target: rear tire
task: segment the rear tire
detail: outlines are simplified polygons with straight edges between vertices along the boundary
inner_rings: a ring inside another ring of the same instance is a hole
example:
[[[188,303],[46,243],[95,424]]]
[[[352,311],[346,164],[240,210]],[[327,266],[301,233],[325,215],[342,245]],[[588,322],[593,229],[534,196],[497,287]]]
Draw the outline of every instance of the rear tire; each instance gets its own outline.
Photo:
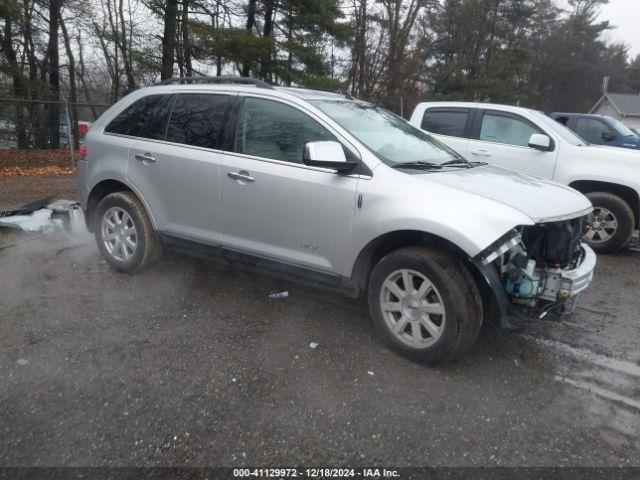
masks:
[[[369,281],[368,298],[370,313],[375,326],[385,343],[398,353],[415,361],[429,365],[440,364],[451,360],[467,351],[476,341],[482,325],[482,301],[476,284],[466,266],[458,259],[444,252],[424,247],[408,247],[396,251],[383,258],[374,268]]]
[[[112,193],[104,197],[98,205],[96,212],[95,235],[98,247],[107,263],[117,271],[131,273],[151,264],[160,259],[164,250],[160,240],[141,201],[131,192],[124,191]]]
[[[623,199],[616,195],[606,192],[594,192],[585,194],[593,204],[594,210],[586,219],[584,240],[596,253],[615,253],[628,244],[631,239],[635,224],[633,210]]]

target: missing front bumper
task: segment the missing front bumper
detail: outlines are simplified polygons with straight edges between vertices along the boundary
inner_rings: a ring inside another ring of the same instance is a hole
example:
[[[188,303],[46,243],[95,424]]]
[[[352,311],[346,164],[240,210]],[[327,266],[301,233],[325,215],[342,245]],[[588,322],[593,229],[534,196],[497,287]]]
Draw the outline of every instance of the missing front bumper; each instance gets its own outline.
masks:
[[[573,269],[568,270],[556,269],[547,269],[546,276],[545,287],[539,298],[543,300],[552,301],[564,300],[578,295],[583,291],[591,284],[596,264],[596,254],[587,244],[581,244],[584,256],[580,265]]]

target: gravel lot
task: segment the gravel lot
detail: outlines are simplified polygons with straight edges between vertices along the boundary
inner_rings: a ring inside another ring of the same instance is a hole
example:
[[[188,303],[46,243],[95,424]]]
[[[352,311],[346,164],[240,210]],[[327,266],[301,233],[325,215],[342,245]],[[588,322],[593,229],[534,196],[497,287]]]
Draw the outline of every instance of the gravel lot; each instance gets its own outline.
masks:
[[[171,255],[158,265],[134,276],[115,273],[101,260],[92,238],[71,238],[62,231],[0,250],[0,465],[314,465],[475,466],[479,465],[540,466],[640,466],[640,312],[639,287],[640,253],[628,251],[616,256],[600,257],[595,281],[574,316],[563,321],[533,321],[524,332],[510,334],[487,326],[470,354],[453,365],[431,369],[414,364],[388,351],[374,335],[363,304],[335,294],[181,256]],[[5,245],[27,237],[6,233],[0,240]],[[271,301],[268,293],[289,290],[290,297]],[[73,185],[61,177],[60,192],[73,193]],[[7,199],[1,184],[3,208],[21,195]],[[23,191],[23,202],[34,199]]]

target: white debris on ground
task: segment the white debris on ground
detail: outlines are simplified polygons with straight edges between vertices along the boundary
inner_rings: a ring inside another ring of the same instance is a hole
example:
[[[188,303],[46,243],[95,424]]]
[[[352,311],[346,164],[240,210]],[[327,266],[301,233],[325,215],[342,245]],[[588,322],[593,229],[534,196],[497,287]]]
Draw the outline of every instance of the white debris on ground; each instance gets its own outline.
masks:
[[[62,220],[60,219],[51,218],[52,210],[45,208],[36,211],[28,215],[13,215],[0,218],[0,226],[20,229],[25,232],[39,232],[46,233],[62,226]]]
[[[57,199],[47,205],[46,207],[54,211],[62,213],[67,212],[77,205],[77,202],[71,200],[61,199]]]
[[[315,349],[317,348],[319,344],[315,342],[310,342],[309,346],[311,349]]]
[[[271,299],[285,298],[289,296],[289,292],[287,291],[282,291],[284,292],[275,293],[271,293],[269,296],[270,300]]]
[[[39,205],[33,211],[27,206],[13,212],[0,212],[0,227],[5,227],[12,228],[31,233],[33,232],[48,233],[59,229],[68,228],[72,233],[77,234],[86,233],[86,229],[83,212],[78,203],[74,201],[63,199],[58,199],[47,204],[42,201],[33,203]],[[69,222],[64,222],[66,218]]]

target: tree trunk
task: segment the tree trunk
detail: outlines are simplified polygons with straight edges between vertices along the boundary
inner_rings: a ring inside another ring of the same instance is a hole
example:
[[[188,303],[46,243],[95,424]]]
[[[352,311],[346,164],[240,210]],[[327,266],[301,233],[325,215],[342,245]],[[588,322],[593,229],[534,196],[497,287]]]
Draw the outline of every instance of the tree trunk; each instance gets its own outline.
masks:
[[[135,90],[135,79],[131,61],[131,46],[127,39],[127,33],[126,24],[124,18],[124,9],[123,0],[120,0],[118,6],[118,13],[120,20],[120,32],[114,32],[116,38],[120,37],[120,41],[118,42],[121,51],[125,76],[127,80],[127,90],[130,92]]]
[[[192,59],[191,44],[188,12],[190,4],[190,0],[183,0],[182,20],[181,18],[183,60],[185,72],[187,76],[193,76]]]
[[[82,88],[86,101],[89,105],[91,110],[92,116],[92,120],[97,119],[97,112],[95,108],[91,102],[91,98],[86,80],[85,72],[85,68],[82,43],[80,31],[79,30],[77,39],[78,47],[78,57],[80,70],[78,74]]]
[[[79,147],[78,115],[77,100],[76,76],[75,67],[75,58],[71,47],[70,38],[64,21],[61,17],[60,21],[60,25],[63,35],[65,49],[68,60],[69,86],[69,96],[71,119],[71,125],[69,127],[69,133],[73,135],[73,147],[76,151]]]
[[[173,75],[174,58],[176,34],[177,0],[167,0],[166,3],[164,15],[164,32],[162,42],[161,80],[170,79]]]
[[[262,60],[260,77],[264,80],[269,81],[271,76],[272,46],[272,37],[274,4],[274,0],[265,0],[264,22],[263,29],[263,37],[267,43],[268,47]]]
[[[59,58],[59,52],[58,33],[59,27],[61,6],[62,0],[49,0],[49,41],[47,53],[48,60],[49,74],[50,98],[54,101],[59,101],[60,85]],[[52,103],[48,105],[48,118],[49,144],[50,148],[56,149],[60,147],[60,106],[56,103]]]
[[[255,24],[256,0],[249,0],[248,4],[246,26],[247,34],[251,37],[253,33],[253,29]],[[245,58],[242,69],[242,76],[249,76],[251,67],[251,64],[248,58]]]

